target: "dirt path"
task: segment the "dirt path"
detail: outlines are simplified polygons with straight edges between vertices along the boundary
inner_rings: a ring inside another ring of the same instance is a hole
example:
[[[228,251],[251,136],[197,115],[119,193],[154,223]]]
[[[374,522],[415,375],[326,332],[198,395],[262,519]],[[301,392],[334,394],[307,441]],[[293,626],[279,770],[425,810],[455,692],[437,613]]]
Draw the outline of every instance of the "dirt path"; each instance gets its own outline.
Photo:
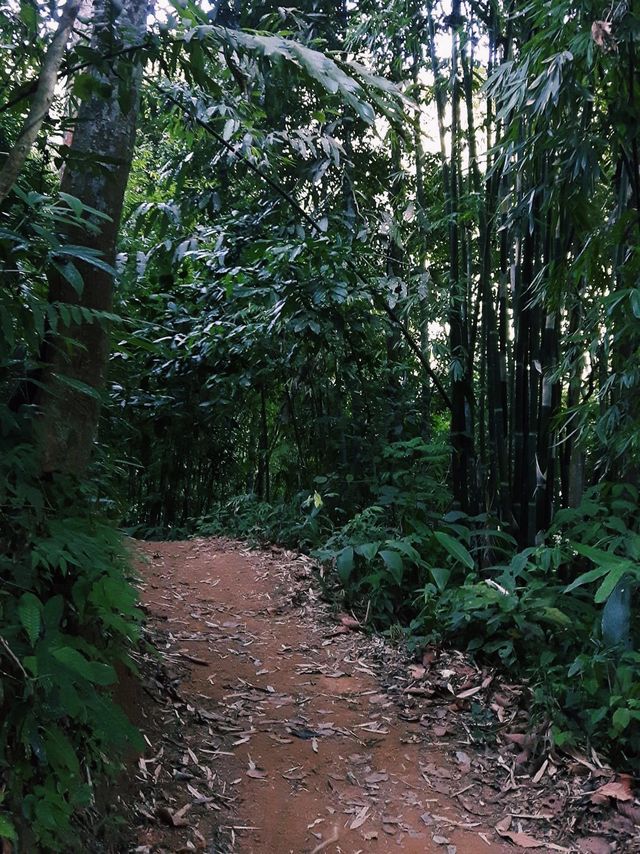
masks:
[[[258,553],[231,541],[198,539],[187,542],[143,543],[142,595],[162,658],[144,692],[125,690],[128,709],[143,731],[148,747],[124,796],[137,827],[133,850],[138,852],[235,851],[245,854],[423,852],[443,854],[501,854],[535,840],[540,851],[629,851],[592,834],[567,847],[558,828],[576,831],[566,812],[572,794],[569,784],[544,789],[545,772],[527,788],[508,748],[505,757],[471,731],[471,705],[495,691],[498,712],[510,702],[508,686],[493,686],[493,677],[470,666],[461,657],[439,660],[428,650],[423,663],[410,664],[382,642],[344,625],[320,599],[309,560],[278,551]]]

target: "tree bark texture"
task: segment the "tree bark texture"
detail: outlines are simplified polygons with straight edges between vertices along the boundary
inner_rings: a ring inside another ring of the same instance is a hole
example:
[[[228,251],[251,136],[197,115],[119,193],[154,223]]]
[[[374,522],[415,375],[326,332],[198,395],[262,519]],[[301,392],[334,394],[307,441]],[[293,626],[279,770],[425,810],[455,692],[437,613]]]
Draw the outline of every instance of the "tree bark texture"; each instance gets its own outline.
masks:
[[[132,161],[142,70],[127,60],[121,60],[100,74],[100,81],[112,89],[107,97],[92,96],[82,102],[77,117],[71,148],[64,172],[61,189],[109,218],[99,220],[97,232],[72,228],[64,235],[68,243],[99,250],[101,259],[111,266],[115,263],[116,245],[126,186]],[[62,327],[48,337],[45,347],[44,390],[38,427],[42,473],[58,471],[81,475],[88,465],[97,429],[99,409],[99,390],[103,384],[109,355],[109,337],[104,321],[75,323]],[[149,0],[133,0],[120,7],[108,0],[95,0],[93,13],[94,29],[93,43],[103,54],[111,52],[116,45],[124,48],[140,42],[146,30]],[[110,312],[112,308],[113,274],[84,262],[77,265],[85,282],[80,295],[58,271],[52,272],[49,278],[49,302],[80,306],[93,311]],[[83,392],[79,383],[97,391],[95,395]]]

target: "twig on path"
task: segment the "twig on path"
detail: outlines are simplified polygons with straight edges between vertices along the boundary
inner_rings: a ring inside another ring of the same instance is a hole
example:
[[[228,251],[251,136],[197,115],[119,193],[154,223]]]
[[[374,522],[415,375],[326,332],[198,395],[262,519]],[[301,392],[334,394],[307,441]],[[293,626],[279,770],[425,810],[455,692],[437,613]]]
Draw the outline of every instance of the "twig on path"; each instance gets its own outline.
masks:
[[[466,786],[458,791],[454,793],[454,797],[457,797],[472,788],[478,783],[474,782]]]
[[[207,661],[184,652],[179,652],[178,655],[183,658],[195,664],[203,666],[210,666],[210,662]]]
[[[234,825],[232,826],[228,825],[221,825],[221,829],[229,829],[233,831],[237,830],[242,831],[250,830],[251,831],[260,830],[261,828],[257,826],[239,825]]]
[[[337,827],[335,827],[332,836],[328,838],[323,842],[317,845],[310,854],[317,854],[324,849],[330,845],[338,841],[339,835]]]
[[[540,820],[552,820],[556,817],[551,814],[540,813],[538,814],[514,813],[510,813],[511,817],[519,819]]]

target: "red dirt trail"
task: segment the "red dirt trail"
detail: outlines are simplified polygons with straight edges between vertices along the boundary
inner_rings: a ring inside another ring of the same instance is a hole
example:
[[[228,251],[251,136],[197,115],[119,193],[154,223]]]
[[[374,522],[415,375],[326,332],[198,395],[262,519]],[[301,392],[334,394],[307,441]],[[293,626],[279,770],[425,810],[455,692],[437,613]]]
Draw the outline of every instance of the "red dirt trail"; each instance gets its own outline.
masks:
[[[139,761],[128,798],[136,819],[136,838],[130,850],[142,853],[198,851],[250,854],[346,854],[388,852],[455,854],[500,854],[517,849],[495,831],[496,822],[512,814],[511,832],[520,831],[518,811],[526,818],[531,805],[505,798],[513,772],[495,773],[495,754],[472,742],[465,727],[443,741],[443,701],[430,705],[428,690],[416,689],[400,698],[389,682],[395,652],[382,641],[346,627],[320,597],[311,560],[278,550],[255,552],[234,541],[196,539],[186,542],[141,543],[142,601],[149,615],[153,642],[159,647],[164,663],[152,689],[129,701],[129,711],[143,730],[148,748]],[[471,673],[467,688],[477,683],[479,673]],[[556,845],[554,850],[577,850]]]

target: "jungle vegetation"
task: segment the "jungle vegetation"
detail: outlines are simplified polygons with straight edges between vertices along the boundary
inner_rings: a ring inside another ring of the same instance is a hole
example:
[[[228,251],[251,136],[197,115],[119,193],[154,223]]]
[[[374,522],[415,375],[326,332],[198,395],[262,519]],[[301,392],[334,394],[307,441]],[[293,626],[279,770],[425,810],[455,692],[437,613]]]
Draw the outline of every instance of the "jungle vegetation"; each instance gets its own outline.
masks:
[[[453,644],[529,680],[533,713],[559,747],[586,739],[625,766],[640,750],[640,671],[632,591],[640,575],[638,480],[640,441],[640,77],[636,52],[640,21],[631,3],[594,0],[357,0],[306,0],[294,8],[256,2],[176,0],[149,8],[147,2],[1,0],[0,16],[0,497],[0,840],[21,838],[26,850],[66,850],[73,816],[90,799],[92,779],[135,734],[108,694],[141,631],[133,575],[121,534],[155,538],[225,533],[304,549],[326,564],[333,591],[375,631],[389,632],[413,650],[430,643]]]

